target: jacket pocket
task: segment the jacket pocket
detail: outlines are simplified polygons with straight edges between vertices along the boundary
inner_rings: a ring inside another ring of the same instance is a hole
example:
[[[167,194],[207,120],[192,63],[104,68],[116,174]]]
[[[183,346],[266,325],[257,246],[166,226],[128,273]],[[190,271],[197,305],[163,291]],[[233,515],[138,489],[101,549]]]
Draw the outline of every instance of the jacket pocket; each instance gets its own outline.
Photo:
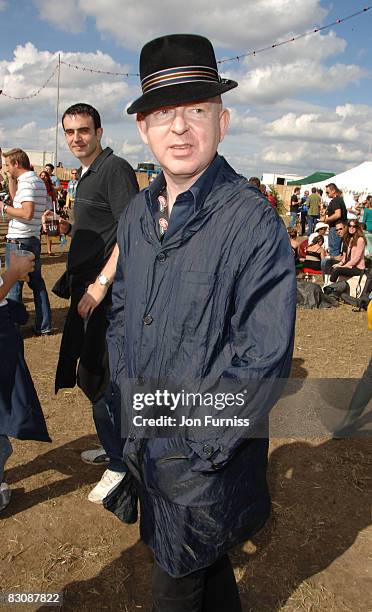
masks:
[[[147,441],[146,447],[143,457],[142,471],[146,488],[151,493],[162,497],[172,502],[185,506],[208,506],[217,502],[217,497],[212,494],[210,486],[217,475],[192,472],[192,463],[190,450],[184,441],[169,438],[167,439],[152,439]]]
[[[174,301],[173,313],[174,317],[174,329],[180,335],[197,333],[198,329],[203,327],[207,328],[213,311],[213,303],[216,293],[215,289],[221,279],[221,275],[204,272],[188,271],[180,272],[176,290],[173,297]]]

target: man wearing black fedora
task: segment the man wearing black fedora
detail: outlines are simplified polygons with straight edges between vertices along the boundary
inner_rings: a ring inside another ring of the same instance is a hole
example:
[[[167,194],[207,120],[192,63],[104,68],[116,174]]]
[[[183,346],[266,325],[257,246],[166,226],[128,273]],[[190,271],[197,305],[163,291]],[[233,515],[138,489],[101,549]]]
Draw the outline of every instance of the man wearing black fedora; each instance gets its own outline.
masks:
[[[271,205],[216,152],[229,125],[229,111],[222,106],[221,95],[237,86],[237,82],[219,77],[212,43],[200,36],[184,34],[163,36],[143,46],[140,61],[142,96],[129,106],[128,114],[136,114],[139,133],[163,169],[159,176],[131,202],[120,219],[117,238],[119,253],[108,336],[111,378],[110,401],[120,401],[124,457],[129,471],[114,493],[104,501],[104,506],[128,523],[136,520],[138,498],[141,510],[141,538],[154,552],[153,612],[236,612],[242,609],[228,550],[249,538],[265,524],[271,507],[266,481],[268,443],[266,429],[260,438],[259,427],[278,397],[278,380],[288,377],[292,355],[296,294],[294,263],[285,229]],[[215,400],[225,398],[223,413],[215,402],[207,411],[201,428],[181,428],[183,415],[201,415],[212,388]],[[145,415],[171,419],[167,433],[154,428]],[[198,399],[190,411],[185,389]],[[169,397],[179,398],[170,408]],[[213,418],[229,415],[230,419]]]

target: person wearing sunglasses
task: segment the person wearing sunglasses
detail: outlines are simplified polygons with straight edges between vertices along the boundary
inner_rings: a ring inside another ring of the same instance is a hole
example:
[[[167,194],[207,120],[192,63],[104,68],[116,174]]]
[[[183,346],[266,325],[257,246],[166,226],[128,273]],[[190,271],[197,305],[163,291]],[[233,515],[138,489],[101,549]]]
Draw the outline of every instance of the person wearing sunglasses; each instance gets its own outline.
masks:
[[[68,208],[70,208],[74,205],[76,190],[78,183],[78,170],[74,168],[71,172],[71,179],[68,183],[67,193],[68,197],[67,200],[67,204]]]
[[[331,274],[331,282],[336,282],[340,275],[341,276],[348,277],[359,276],[365,268],[365,255],[366,239],[362,228],[356,219],[353,219],[348,222],[348,235],[349,239],[347,249],[339,264],[334,265]]]
[[[327,210],[327,215],[324,222],[327,223],[329,227],[329,253],[331,257],[336,257],[341,253],[342,241],[335,229],[336,223],[339,221],[343,221],[347,222],[347,210],[342,195],[342,193],[334,183],[329,183],[326,187],[326,194],[330,200]]]

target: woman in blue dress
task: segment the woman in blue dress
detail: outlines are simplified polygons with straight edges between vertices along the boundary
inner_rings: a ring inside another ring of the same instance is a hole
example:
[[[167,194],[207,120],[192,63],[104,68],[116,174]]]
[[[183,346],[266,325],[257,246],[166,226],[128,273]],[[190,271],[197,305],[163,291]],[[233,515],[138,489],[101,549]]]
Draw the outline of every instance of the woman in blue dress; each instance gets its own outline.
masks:
[[[27,322],[27,313],[23,304],[6,299],[7,294],[14,283],[25,276],[34,269],[34,258],[33,254],[21,257],[14,253],[11,257],[9,267],[0,277],[0,423],[0,511],[4,509],[10,501],[11,493],[9,486],[3,481],[5,464],[12,452],[12,446],[8,436],[22,439],[44,441],[51,441],[48,432],[40,404],[28,369],[24,358],[23,341],[18,330],[18,325]]]

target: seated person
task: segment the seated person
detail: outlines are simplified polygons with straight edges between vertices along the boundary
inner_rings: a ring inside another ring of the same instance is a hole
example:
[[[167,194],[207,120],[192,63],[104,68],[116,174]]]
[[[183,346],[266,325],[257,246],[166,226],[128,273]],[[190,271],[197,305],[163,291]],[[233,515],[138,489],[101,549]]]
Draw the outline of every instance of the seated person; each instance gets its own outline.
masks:
[[[323,246],[324,244],[324,236],[318,235],[313,239],[312,243],[307,246],[306,250],[306,254],[303,269],[305,273],[314,274],[321,274],[321,262],[326,256],[326,252]]]
[[[329,227],[326,223],[322,222],[319,222],[315,224],[314,233],[310,234],[309,239],[309,243],[310,245],[315,237],[315,236],[320,235],[324,237],[324,248],[327,252],[328,250],[328,231]]]
[[[348,223],[348,233],[350,237],[348,243],[346,253],[344,253],[340,262],[335,264],[332,268],[330,282],[336,282],[340,276],[347,277],[360,276],[361,272],[365,269],[365,257],[366,239],[363,231],[357,219],[351,219]]]
[[[309,242],[309,240],[310,239],[306,238],[300,243],[299,248],[299,253],[300,261],[304,262],[306,255],[306,250],[308,246]]]
[[[342,238],[341,253],[337,256],[331,257],[327,256],[326,258],[321,261],[321,267],[323,274],[325,283],[328,283],[333,266],[341,261],[346,253],[349,239],[350,239],[347,223],[343,220],[339,220],[336,224],[335,228],[337,235]]]
[[[287,230],[291,246],[291,249],[294,257],[296,268],[302,268],[302,263],[300,260],[300,244],[297,238],[298,234],[297,229],[293,227],[288,227]]]

